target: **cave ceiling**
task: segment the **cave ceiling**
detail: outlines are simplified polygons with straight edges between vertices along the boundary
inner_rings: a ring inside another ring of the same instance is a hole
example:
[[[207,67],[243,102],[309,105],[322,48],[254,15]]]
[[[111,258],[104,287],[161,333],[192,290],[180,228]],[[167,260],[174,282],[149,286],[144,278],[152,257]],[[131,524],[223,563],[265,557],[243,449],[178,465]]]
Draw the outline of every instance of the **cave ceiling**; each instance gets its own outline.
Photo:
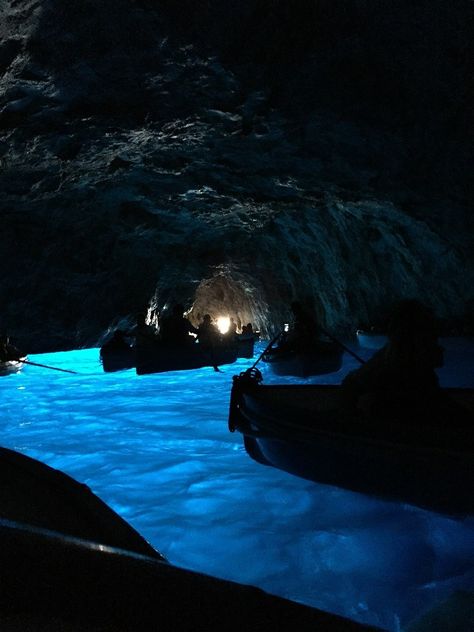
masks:
[[[288,321],[290,301],[305,296],[328,329],[347,332],[382,319],[391,300],[412,295],[434,306],[439,316],[453,323],[464,322],[473,308],[473,224],[466,173],[472,172],[472,150],[458,127],[468,122],[466,94],[457,91],[466,69],[457,67],[455,76],[442,64],[428,73],[425,91],[438,90],[440,112],[416,93],[418,74],[427,54],[418,44],[407,85],[397,84],[410,106],[399,110],[371,105],[390,100],[395,81],[382,83],[379,101],[372,93],[379,69],[357,78],[357,68],[338,90],[329,82],[328,67],[340,67],[342,54],[356,61],[364,41],[348,31],[336,51],[320,34],[319,47],[303,64],[300,49],[275,71],[270,52],[281,45],[279,30],[259,31],[255,13],[249,45],[256,46],[257,33],[266,35],[268,57],[238,58],[236,44],[239,29],[248,29],[250,5],[244,2],[228,40],[222,36],[229,24],[223,12],[214,13],[223,29],[199,23],[200,39],[191,28],[174,28],[178,19],[170,3],[130,2],[103,3],[12,0],[0,6],[0,152],[2,303],[0,326],[33,351],[95,346],[113,327],[144,311],[154,323],[174,302],[182,303],[194,324],[205,314],[234,316],[239,325],[252,321],[267,337]],[[460,36],[451,46],[470,48],[455,11],[446,27]],[[438,122],[455,111],[459,118],[447,127]],[[405,69],[406,59],[391,57],[396,72]],[[356,84],[365,88],[359,102],[354,101]],[[374,36],[363,54],[378,44]],[[436,36],[430,21],[426,36]],[[216,10],[224,2],[206,4]]]

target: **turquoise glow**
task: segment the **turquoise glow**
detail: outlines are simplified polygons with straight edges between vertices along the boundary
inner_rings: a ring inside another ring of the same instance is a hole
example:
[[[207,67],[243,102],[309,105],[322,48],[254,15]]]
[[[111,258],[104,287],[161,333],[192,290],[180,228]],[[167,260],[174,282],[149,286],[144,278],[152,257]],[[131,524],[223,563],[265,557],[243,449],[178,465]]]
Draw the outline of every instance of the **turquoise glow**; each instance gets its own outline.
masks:
[[[243,359],[215,374],[212,368],[138,377],[133,370],[103,374],[96,349],[31,356],[32,361],[77,371],[77,376],[30,366],[18,374],[0,378],[2,445],[22,452],[64,471],[87,485],[145,536],[173,564],[260,587],[270,592],[393,631],[457,589],[474,589],[474,518],[455,520],[409,506],[385,502],[332,487],[314,484],[253,462],[243,450],[241,436],[227,431],[227,416],[232,375],[249,367],[252,362]],[[439,373],[444,384],[473,386],[474,344],[459,340],[448,343],[446,367]],[[319,381],[338,383],[356,361],[347,355],[343,370]],[[265,382],[273,381],[262,366]],[[362,355],[371,351],[356,349]]]

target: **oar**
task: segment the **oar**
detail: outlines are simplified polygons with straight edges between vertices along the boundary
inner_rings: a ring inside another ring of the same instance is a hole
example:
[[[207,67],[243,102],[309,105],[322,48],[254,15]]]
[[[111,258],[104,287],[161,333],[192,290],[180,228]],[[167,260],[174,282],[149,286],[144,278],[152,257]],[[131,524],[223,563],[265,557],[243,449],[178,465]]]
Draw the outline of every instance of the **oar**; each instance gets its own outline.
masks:
[[[75,371],[63,369],[42,364],[29,361],[29,360],[18,359],[19,362],[30,365],[49,369],[64,372],[73,374],[77,374],[77,372]]]
[[[322,328],[320,328],[320,331],[335,343],[337,344],[348,353],[352,356],[359,362],[363,365],[367,362],[340,341],[333,336],[328,332]]]
[[[219,372],[223,373],[218,366],[215,360],[215,354],[213,350],[212,350],[210,354],[211,363],[215,372]]]
[[[280,331],[270,342],[268,345],[260,355],[250,369],[249,368],[250,371],[255,368],[258,363],[261,359],[273,345],[281,335],[282,335],[283,331]]]
[[[208,358],[210,363],[210,366],[212,366],[215,372],[219,372],[223,373],[219,368],[215,360],[215,353],[213,348],[209,349],[211,350],[203,350],[203,354],[204,358]]]

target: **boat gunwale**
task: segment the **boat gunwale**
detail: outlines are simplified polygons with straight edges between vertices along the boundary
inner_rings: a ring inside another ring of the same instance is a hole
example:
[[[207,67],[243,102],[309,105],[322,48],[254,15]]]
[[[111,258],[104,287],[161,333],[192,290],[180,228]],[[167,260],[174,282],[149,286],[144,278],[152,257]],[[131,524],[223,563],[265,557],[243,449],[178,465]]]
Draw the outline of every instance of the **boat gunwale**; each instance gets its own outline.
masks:
[[[465,443],[460,444],[460,449],[440,444],[414,444],[413,440],[403,441],[398,437],[392,438],[378,434],[373,436],[358,432],[362,428],[368,431],[372,429],[380,431],[381,425],[368,421],[361,417],[351,419],[345,418],[339,424],[339,428],[330,428],[289,421],[284,417],[285,413],[280,406],[278,411],[270,406],[270,413],[261,409],[269,405],[256,399],[255,395],[264,389],[268,392],[272,390],[296,390],[312,389],[338,392],[341,388],[336,385],[258,385],[248,389],[243,389],[239,403],[234,403],[238,408],[238,415],[245,424],[234,423],[234,428],[245,435],[251,429],[251,436],[258,438],[269,438],[302,443],[314,443],[316,436],[325,436],[334,440],[354,438],[368,446],[384,446],[412,452],[419,455],[426,454],[449,456],[458,459],[473,459],[474,449]],[[437,442],[444,439],[454,439],[465,427],[459,427],[455,429],[424,425],[416,428],[417,433],[431,429],[436,431]],[[412,429],[409,424],[399,424],[390,421],[390,429],[394,432],[405,431],[409,433]],[[467,388],[451,388],[447,392],[472,392]],[[330,423],[338,423],[336,417],[337,409],[332,409],[334,417]],[[263,426],[267,434],[259,433],[258,426]],[[253,395],[253,405],[249,407]],[[350,432],[352,424],[355,431]],[[317,409],[310,412],[317,414]],[[300,411],[304,415],[304,407]],[[323,415],[329,412],[323,410]],[[295,430],[300,433],[295,436]]]

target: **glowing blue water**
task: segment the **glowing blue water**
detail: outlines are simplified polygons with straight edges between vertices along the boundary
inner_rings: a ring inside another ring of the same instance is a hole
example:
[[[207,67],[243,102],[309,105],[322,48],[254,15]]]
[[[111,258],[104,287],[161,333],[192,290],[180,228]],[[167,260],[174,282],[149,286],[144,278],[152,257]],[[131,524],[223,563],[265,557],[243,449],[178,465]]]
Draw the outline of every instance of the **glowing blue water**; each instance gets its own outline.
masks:
[[[256,585],[272,593],[392,630],[460,588],[474,590],[474,519],[455,520],[405,505],[383,502],[365,496],[305,481],[251,461],[242,447],[241,436],[226,430],[231,377],[252,363],[243,359],[218,374],[209,369],[137,377],[133,370],[104,375],[98,360],[97,349],[32,356],[30,360],[79,372],[74,375],[28,366],[20,374],[0,378],[2,445],[27,454],[65,472],[87,485],[145,536],[171,563],[223,578]],[[474,386],[474,344],[453,340],[448,345],[445,368],[439,372],[443,384]],[[357,363],[348,355],[342,371],[318,381],[336,384]],[[273,381],[262,365],[265,382]],[[356,350],[365,357],[372,351]]]

